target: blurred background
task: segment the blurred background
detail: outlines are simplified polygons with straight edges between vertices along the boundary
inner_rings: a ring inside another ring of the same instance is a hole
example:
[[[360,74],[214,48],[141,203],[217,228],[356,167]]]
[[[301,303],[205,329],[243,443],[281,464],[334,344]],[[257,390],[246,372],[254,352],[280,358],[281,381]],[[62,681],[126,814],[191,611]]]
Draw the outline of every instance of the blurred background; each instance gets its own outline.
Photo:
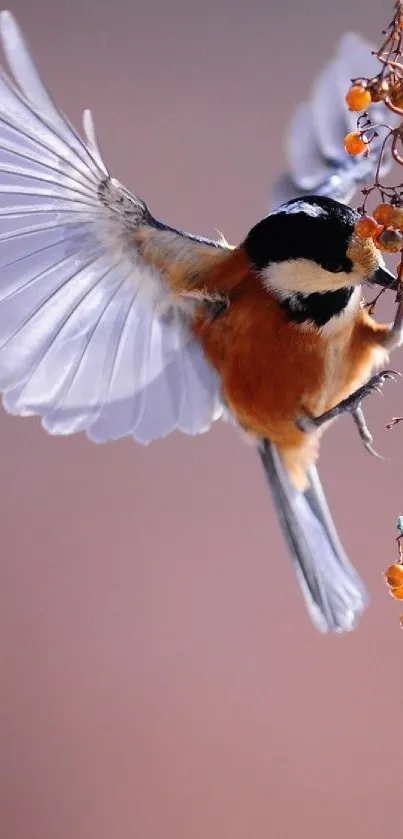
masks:
[[[355,633],[344,637],[323,637],[312,627],[282,541],[257,457],[224,423],[196,440],[178,434],[144,449],[128,440],[98,448],[84,438],[49,438],[37,422],[0,415],[1,503],[0,624],[0,835],[6,839],[284,839],[401,838],[401,701],[403,686],[403,636],[398,624],[399,607],[389,598],[381,573],[395,558],[395,519],[403,510],[403,425],[388,433],[384,426],[393,414],[403,413],[403,385],[397,382],[365,404],[377,448],[387,459],[379,461],[364,453],[352,422],[344,418],[324,437],[322,475],[343,541],[368,585],[373,601]],[[274,2],[230,0],[68,0],[14,0],[12,6],[53,96],[78,126],[83,108],[92,107],[105,159],[117,178],[146,198],[153,212],[168,223],[211,236],[217,226],[234,243],[267,211],[269,186],[284,164],[282,145],[288,120],[345,30],[353,29],[378,42],[391,17],[391,3],[374,0],[322,0]],[[376,311],[392,318],[392,297]]]

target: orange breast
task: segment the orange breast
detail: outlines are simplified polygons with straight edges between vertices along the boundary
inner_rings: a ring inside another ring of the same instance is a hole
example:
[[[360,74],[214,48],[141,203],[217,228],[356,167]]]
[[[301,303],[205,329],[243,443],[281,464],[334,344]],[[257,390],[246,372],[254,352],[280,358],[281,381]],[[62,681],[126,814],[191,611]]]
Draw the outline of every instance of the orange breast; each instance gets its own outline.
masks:
[[[306,484],[306,469],[317,457],[320,433],[305,435],[296,427],[295,418],[307,414],[315,417],[332,408],[367,380],[375,367],[385,362],[387,355],[382,349],[382,340],[389,327],[378,324],[360,309],[342,329],[321,332],[290,322],[276,301],[253,274],[239,250],[233,254],[233,272],[216,268],[206,278],[206,290],[228,293],[230,300],[229,310],[212,322],[206,313],[199,313],[193,324],[193,331],[202,344],[206,355],[221,377],[223,398],[241,426],[250,433],[260,438],[268,437],[278,447],[295,485],[302,489]]]
[[[207,357],[220,374],[222,381],[224,398],[242,426],[259,436],[268,436],[274,442],[288,440],[290,445],[299,443],[302,436],[295,424],[295,418],[303,412],[304,406],[321,386],[324,373],[324,361],[320,336],[312,331],[304,330],[288,321],[281,308],[255,277],[247,273],[233,291],[229,311],[211,323],[207,316],[201,316],[194,324],[194,332],[202,343]]]
[[[376,323],[365,311],[359,310],[345,329],[338,332],[319,332],[291,322],[276,301],[251,271],[242,251],[238,250],[231,257],[233,271],[217,266],[206,279],[206,288],[211,291],[228,292],[231,304],[227,312],[212,322],[206,314],[199,315],[193,325],[193,331],[203,345],[207,358],[220,374],[225,401],[243,427],[259,436],[266,436],[279,445],[299,446],[304,437],[295,425],[295,419],[305,413],[316,416],[328,410],[352,392],[369,377],[378,360],[381,364],[386,358],[379,349],[387,327]]]

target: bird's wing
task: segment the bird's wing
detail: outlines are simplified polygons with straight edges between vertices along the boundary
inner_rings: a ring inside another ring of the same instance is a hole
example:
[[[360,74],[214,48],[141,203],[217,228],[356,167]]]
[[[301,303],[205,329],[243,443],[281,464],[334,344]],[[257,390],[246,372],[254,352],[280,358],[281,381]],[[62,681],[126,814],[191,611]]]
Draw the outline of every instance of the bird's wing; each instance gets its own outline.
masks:
[[[324,195],[346,203],[350,202],[358,188],[373,178],[378,161],[380,151],[387,129],[383,127],[378,127],[378,137],[371,142],[371,154],[366,157],[351,157],[344,150],[344,136],[356,128],[357,114],[349,112],[344,98],[353,78],[371,77],[379,72],[379,60],[371,53],[373,46],[358,35],[349,32],[341,38],[334,56],[324,68],[315,81],[309,101],[300,104],[293,114],[286,138],[286,148],[288,171],[276,181],[271,192],[270,201],[272,209],[293,198],[308,194]],[[369,112],[373,123],[387,123],[393,127],[400,119],[390,112],[383,103],[372,104]],[[392,162],[391,155],[386,153],[383,158],[382,176],[388,172]]]
[[[98,442],[130,435],[143,444],[178,429],[191,434],[205,432],[222,412],[218,378],[189,332],[189,306],[177,293],[181,280],[192,284],[211,262],[224,257],[227,245],[177,231],[153,219],[145,203],[109,176],[97,145],[90,112],[83,114],[86,139],[82,140],[51,99],[40,78],[17,24],[9,11],[0,14],[0,33],[3,49],[16,84],[2,71],[0,77],[0,386],[5,407],[12,414],[41,416],[44,427],[51,433],[67,434],[82,431]]]

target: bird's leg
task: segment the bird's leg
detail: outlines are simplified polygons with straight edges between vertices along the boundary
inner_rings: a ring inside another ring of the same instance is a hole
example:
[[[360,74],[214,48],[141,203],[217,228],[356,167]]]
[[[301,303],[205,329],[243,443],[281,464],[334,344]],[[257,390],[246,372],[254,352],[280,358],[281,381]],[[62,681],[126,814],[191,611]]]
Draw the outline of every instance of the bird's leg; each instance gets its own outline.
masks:
[[[378,458],[383,459],[376,451],[372,446],[373,437],[369,430],[361,407],[360,407],[355,410],[351,412],[352,417],[355,423],[360,437],[363,442],[364,446],[370,454]]]
[[[381,392],[381,388],[387,379],[393,379],[397,376],[401,375],[398,371],[384,370],[374,376],[363,386],[354,391],[350,396],[343,400],[331,409],[318,417],[314,418],[301,417],[296,419],[297,427],[301,430],[307,432],[320,428],[323,424],[345,413],[351,413],[358,429],[360,436],[364,443],[366,449],[373,454],[376,454],[371,446],[372,438],[367,426],[362,410],[361,405],[363,400],[374,391]]]

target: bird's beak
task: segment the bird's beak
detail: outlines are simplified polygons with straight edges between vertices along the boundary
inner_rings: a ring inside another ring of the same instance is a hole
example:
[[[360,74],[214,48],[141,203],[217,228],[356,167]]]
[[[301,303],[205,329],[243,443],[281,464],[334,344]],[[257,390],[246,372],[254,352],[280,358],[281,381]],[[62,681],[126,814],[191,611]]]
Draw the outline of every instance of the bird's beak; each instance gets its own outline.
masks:
[[[396,290],[398,287],[398,279],[394,274],[384,267],[379,266],[372,277],[371,282],[385,288],[394,289]]]

